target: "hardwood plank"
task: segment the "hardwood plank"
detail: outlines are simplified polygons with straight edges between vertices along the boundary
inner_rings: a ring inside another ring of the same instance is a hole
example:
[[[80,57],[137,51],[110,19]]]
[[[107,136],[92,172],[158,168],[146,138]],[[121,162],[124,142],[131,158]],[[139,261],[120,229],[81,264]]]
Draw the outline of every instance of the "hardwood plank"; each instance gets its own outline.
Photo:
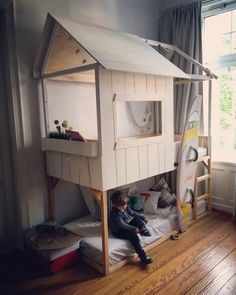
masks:
[[[112,280],[110,284],[106,281],[105,285],[101,282],[96,286],[89,288],[93,295],[94,294],[100,295],[105,294],[110,294],[116,290],[116,294],[126,294],[130,288],[140,285],[138,284],[144,279],[150,277],[150,274],[155,274],[157,270],[160,271],[162,267],[169,263],[171,264],[173,259],[177,257],[183,253],[193,245],[213,231],[216,232],[222,222],[222,218],[221,220],[211,219],[213,220],[208,220],[207,227],[204,222],[200,227],[194,227],[189,229],[189,233],[191,233],[191,230],[194,231],[194,237],[187,234],[181,235],[181,240],[177,242],[169,240],[150,251],[150,254],[153,258],[155,262],[147,268],[145,272],[140,272],[140,267],[138,267],[139,263],[135,262],[137,263],[127,265],[125,273],[124,273],[122,268],[115,272],[110,275],[108,279]],[[223,221],[224,228],[228,226],[228,223]],[[134,293],[137,291],[135,289]]]
[[[205,254],[215,247],[227,236],[232,232],[232,227],[229,226],[229,223],[224,223],[219,226],[204,239],[197,242],[189,248],[185,249],[182,253],[160,268],[158,273],[153,272],[147,276],[143,276],[141,284],[135,284],[130,288],[125,290],[125,294],[136,295],[153,294],[166,284],[175,278],[182,272],[188,268]],[[162,254],[159,258],[161,261],[165,255]],[[159,267],[157,264],[155,267]],[[155,266],[151,266],[151,270],[152,268]]]
[[[235,251],[236,246],[235,239],[234,240],[229,238],[230,239],[225,239],[232,245],[229,245],[228,249],[230,249],[230,246],[235,249],[230,253],[228,252],[226,257],[219,263],[207,273],[206,272],[203,268],[202,279],[190,289],[188,291],[186,294],[216,294],[218,290],[219,291],[236,272],[236,249]],[[207,260],[207,265],[208,271],[212,266],[209,260]],[[220,255],[222,254],[216,253]]]
[[[98,290],[102,290],[100,292],[105,294],[114,291],[115,288],[117,295],[124,286],[123,282],[126,277],[129,276],[131,284],[133,280],[136,280],[140,275],[140,268],[138,262],[134,262],[125,266],[125,272],[123,267],[121,268],[111,274],[107,277],[103,278],[99,281],[97,281],[94,285],[90,286],[84,290],[84,294],[92,294]],[[184,233],[180,241],[178,242],[182,242],[188,240],[191,244],[196,242],[199,238],[198,233],[202,233],[202,237],[207,234],[204,230],[206,222],[210,232],[213,228],[217,228],[222,220],[225,220],[225,216],[221,216],[217,213],[214,213],[210,218],[204,219],[195,224],[189,228],[188,233]],[[164,251],[169,247],[173,247],[173,241],[169,240],[164,243],[159,245],[159,246],[149,252],[153,258],[156,254],[162,256],[163,251]],[[170,259],[175,256],[182,252],[185,248],[183,246],[178,249],[171,251],[171,255]],[[196,240],[191,236],[191,232],[195,232],[195,236]],[[189,247],[188,243],[185,247]],[[160,261],[159,263],[160,267],[161,265]],[[164,260],[163,264],[166,262]]]
[[[219,295],[230,295],[228,294],[235,295],[236,293],[236,274],[234,274],[230,279],[216,294]]]
[[[188,295],[196,294],[200,294],[199,291],[205,289],[203,288],[207,285],[211,286],[214,281],[215,276],[219,280],[228,280],[233,274],[229,268],[236,268],[236,254],[234,249],[236,248],[236,235],[228,237],[224,240],[211,251],[207,253],[199,260],[190,267],[183,272],[167,286],[163,287],[160,291],[152,294],[167,294],[173,290],[174,286],[179,286],[175,294],[190,294]],[[230,251],[234,254],[229,255]],[[222,286],[222,282],[220,286],[217,290]],[[202,293],[205,294],[212,294],[210,293]],[[194,286],[191,288],[192,284]]]
[[[6,272],[2,272],[0,288],[2,294],[15,294],[74,295],[87,294],[85,295],[104,294],[114,295],[121,294],[174,294],[184,294],[193,290],[194,287],[200,284],[196,290],[198,292],[203,291],[206,287],[209,295],[211,290],[218,294],[225,294],[229,295],[234,294],[235,288],[235,246],[236,228],[232,221],[232,217],[221,213],[213,211],[212,215],[204,218],[193,224],[186,233],[182,234],[179,241],[168,240],[149,251],[150,256],[154,258],[154,263],[145,268],[141,268],[138,259],[132,261],[128,264],[105,277],[100,274],[81,262],[76,265],[69,267],[58,273],[51,276],[47,276],[41,272],[36,267],[29,269],[23,269],[27,264],[28,260],[24,258],[22,265],[20,267],[15,258],[11,264],[7,259],[7,264],[9,264],[9,277],[8,281],[3,279]],[[1,269],[2,258],[0,261],[0,271]],[[204,284],[203,280],[206,277],[207,279]],[[234,273],[229,273],[232,269]]]

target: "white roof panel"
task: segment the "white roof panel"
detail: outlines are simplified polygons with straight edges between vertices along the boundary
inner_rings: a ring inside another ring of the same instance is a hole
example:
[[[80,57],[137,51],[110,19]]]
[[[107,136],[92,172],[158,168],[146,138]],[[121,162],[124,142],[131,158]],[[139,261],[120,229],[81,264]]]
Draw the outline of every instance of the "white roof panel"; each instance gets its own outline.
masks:
[[[189,76],[147,44],[142,39],[137,36],[104,27],[94,25],[79,23],[64,18],[59,16],[52,16],[60,25],[92,55],[104,68],[114,70],[152,74],[176,77],[189,78]]]

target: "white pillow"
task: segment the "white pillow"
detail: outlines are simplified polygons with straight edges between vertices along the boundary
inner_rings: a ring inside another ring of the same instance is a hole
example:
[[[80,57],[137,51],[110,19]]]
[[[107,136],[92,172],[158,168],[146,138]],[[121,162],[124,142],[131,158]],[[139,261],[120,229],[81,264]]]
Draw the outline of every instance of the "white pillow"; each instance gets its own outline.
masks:
[[[144,213],[157,214],[158,214],[158,201],[161,193],[160,192],[150,191],[148,192],[150,195],[145,201],[143,207]]]

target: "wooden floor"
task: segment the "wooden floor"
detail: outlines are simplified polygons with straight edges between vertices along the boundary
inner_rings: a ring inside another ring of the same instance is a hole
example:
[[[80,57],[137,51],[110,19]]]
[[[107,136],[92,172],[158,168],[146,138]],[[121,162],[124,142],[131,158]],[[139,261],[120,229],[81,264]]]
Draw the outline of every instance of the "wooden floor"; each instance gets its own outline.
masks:
[[[212,216],[204,218],[189,228],[187,233],[182,234],[179,241],[175,241],[169,240],[161,244],[149,253],[155,262],[146,268],[141,268],[138,260],[131,263],[114,272],[107,277],[103,277],[87,266],[81,263],[54,275],[48,276],[31,267],[24,260],[24,265],[19,258],[15,260],[15,266],[10,266],[9,260],[5,264],[0,262],[0,267],[5,268],[5,273],[1,274],[1,285],[0,294],[27,294],[84,295],[106,295],[126,294],[133,295],[142,295],[163,294],[168,295],[189,294],[225,294],[227,295],[236,294],[236,227],[233,223],[232,216],[226,215],[215,211]]]

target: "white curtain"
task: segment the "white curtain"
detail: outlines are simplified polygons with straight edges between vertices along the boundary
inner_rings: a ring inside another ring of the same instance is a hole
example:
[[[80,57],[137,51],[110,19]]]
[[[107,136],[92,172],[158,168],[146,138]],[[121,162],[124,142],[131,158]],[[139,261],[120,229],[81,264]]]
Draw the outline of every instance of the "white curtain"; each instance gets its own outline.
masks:
[[[201,2],[196,2],[185,6],[167,9],[161,16],[159,20],[159,41],[175,45],[180,49],[201,63],[202,63],[202,35]],[[175,133],[180,134],[182,133],[187,112],[194,98],[198,94],[202,94],[202,87],[201,83],[189,83],[187,84],[183,84],[175,87],[174,110]],[[180,68],[187,73],[192,74],[202,74],[201,70],[185,59],[178,54],[175,53],[170,59]]]

